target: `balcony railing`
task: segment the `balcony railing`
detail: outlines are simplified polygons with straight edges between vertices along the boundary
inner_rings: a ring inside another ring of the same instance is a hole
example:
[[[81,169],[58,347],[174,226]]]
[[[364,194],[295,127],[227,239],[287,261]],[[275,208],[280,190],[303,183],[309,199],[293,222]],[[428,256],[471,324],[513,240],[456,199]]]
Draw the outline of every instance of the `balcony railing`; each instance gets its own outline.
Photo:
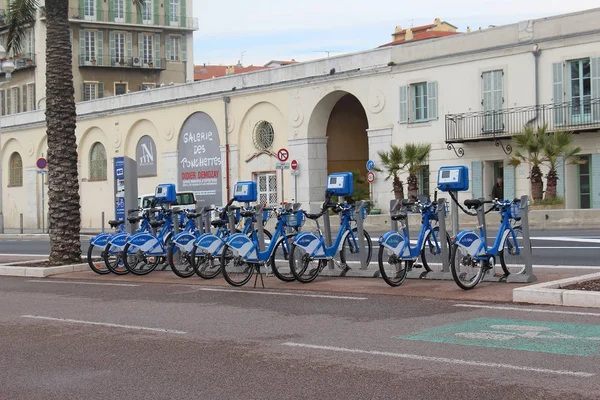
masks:
[[[494,140],[500,138],[510,137],[521,132],[526,125],[542,126],[546,124],[550,132],[562,130],[573,131],[600,129],[600,98],[575,102],[567,102],[559,104],[551,104],[503,109],[495,111],[485,111],[456,114],[447,114],[445,118],[446,143],[457,143],[467,141]]]
[[[69,20],[74,21],[104,23],[129,24],[145,25],[157,27],[166,27],[170,28],[198,30],[198,18],[193,17],[175,16],[160,14],[137,12],[132,4],[130,12],[123,10],[119,12],[115,10],[80,8],[73,8],[69,9]]]
[[[166,59],[162,58],[159,59],[155,58],[151,60],[144,60],[143,57],[136,57],[138,56],[121,58],[110,56],[106,56],[90,58],[85,55],[79,55],[79,67],[93,67],[116,68],[143,69],[166,70]]]

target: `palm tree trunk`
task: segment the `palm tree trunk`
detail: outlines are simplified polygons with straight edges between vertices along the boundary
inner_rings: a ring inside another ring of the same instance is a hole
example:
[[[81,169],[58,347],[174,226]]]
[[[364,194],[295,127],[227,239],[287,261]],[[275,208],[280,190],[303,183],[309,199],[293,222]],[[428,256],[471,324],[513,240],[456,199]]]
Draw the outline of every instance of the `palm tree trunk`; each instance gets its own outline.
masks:
[[[408,180],[407,178],[408,194],[408,198],[411,199],[416,199],[416,198],[418,194],[418,184],[417,186],[418,180],[416,176],[417,175],[409,175]]]
[[[534,201],[538,201],[542,200],[543,196],[543,182],[541,170],[538,166],[534,166],[531,171],[530,179],[531,181],[532,198]]]
[[[404,199],[404,192],[403,183],[398,177],[394,177],[393,182],[393,187],[394,195],[396,200],[400,200]]]
[[[557,186],[558,176],[555,169],[551,170],[550,170],[547,176],[547,184],[545,196],[546,199],[552,199],[556,198]]]
[[[81,257],[80,230],[81,220],[77,162],[78,158],[75,130],[76,126],[76,114],[72,70],[72,53],[70,41],[68,15],[68,0],[47,0],[45,5],[47,22],[46,55],[46,113],[48,156],[48,187],[49,209],[48,215],[51,250],[49,261],[54,264],[65,264],[79,261]]]

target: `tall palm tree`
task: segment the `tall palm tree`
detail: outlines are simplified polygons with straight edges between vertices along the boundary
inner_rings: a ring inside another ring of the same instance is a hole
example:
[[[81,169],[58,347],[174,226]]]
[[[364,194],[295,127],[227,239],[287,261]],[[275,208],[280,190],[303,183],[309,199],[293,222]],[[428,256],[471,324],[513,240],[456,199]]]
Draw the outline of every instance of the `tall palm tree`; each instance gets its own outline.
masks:
[[[400,174],[404,167],[404,150],[398,146],[392,144],[388,152],[384,151],[379,151],[378,154],[383,165],[388,175],[385,179],[386,181],[392,178],[394,196],[396,200],[402,200],[404,197],[404,188],[403,183],[400,179]],[[375,168],[376,171],[382,172],[380,168]]]
[[[522,133],[513,136],[513,147],[517,148],[514,154],[509,161],[509,164],[516,167],[523,163],[529,164],[530,168],[529,178],[531,182],[531,191],[533,202],[542,200],[543,196],[543,175],[540,167],[547,161],[544,151],[546,141],[548,140],[547,125],[545,125],[536,129],[532,126],[525,127]]]
[[[578,146],[574,146],[572,132],[558,131],[547,137],[543,151],[548,163],[549,171],[546,178],[546,186],[545,199],[551,199],[556,198],[556,190],[558,178],[557,170],[557,166],[560,156],[565,164],[582,164],[586,162],[578,156],[582,149]]]
[[[406,143],[404,150],[404,157],[405,167],[409,175],[407,181],[409,198],[416,199],[419,189],[417,175],[426,163],[431,149],[431,144],[420,144]]]
[[[81,218],[77,163],[78,159],[75,130],[76,126],[76,113],[72,69],[72,52],[70,40],[68,14],[69,0],[45,0],[46,28],[46,118],[48,153],[48,191],[49,207],[48,218],[51,249],[49,259],[52,264],[65,264],[79,261],[81,256],[80,230]],[[26,30],[35,23],[39,6],[38,0],[12,0],[9,7],[7,22],[8,31],[7,44],[7,54],[20,54],[24,42]],[[140,13],[143,0],[132,0]]]

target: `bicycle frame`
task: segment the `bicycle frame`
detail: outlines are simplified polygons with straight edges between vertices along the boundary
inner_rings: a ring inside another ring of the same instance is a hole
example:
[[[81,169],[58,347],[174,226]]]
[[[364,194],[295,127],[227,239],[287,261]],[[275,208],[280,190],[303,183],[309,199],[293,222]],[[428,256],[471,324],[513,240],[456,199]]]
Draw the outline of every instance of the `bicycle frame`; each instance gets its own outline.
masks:
[[[227,225],[219,227],[215,233],[206,233],[199,236],[193,244],[204,253],[210,254],[216,257],[220,257],[223,248],[231,234]],[[241,234],[247,237],[247,236],[252,226],[252,219],[246,218],[243,229]]]
[[[346,208],[341,211],[342,215],[340,227],[336,236],[335,242],[329,247],[326,246],[324,237],[320,229],[318,229],[318,235],[312,232],[303,232],[294,237],[294,242],[296,246],[302,248],[314,259],[333,259],[337,252],[341,251],[342,247],[347,235],[350,234],[357,249],[358,247],[355,236],[352,230],[350,219],[350,213],[353,212],[352,208]]]
[[[129,247],[128,255],[134,255],[140,250],[148,255],[159,256],[166,256],[166,250],[165,245],[170,237],[173,233],[173,222],[171,214],[167,214],[165,218],[165,222],[159,234],[155,236],[154,234],[147,232],[138,233],[130,237],[127,242],[133,245]]]
[[[173,237],[172,242],[174,244],[180,249],[188,253],[192,251],[195,241],[199,235],[199,232],[193,219],[188,218],[186,223],[182,231]]]

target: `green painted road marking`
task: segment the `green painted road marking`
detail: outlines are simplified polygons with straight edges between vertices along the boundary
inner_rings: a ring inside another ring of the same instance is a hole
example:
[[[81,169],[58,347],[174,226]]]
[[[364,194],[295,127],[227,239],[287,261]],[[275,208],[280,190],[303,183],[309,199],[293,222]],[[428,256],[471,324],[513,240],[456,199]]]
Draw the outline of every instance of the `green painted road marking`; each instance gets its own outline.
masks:
[[[455,324],[451,324],[428,329],[409,335],[397,336],[398,339],[443,343],[527,351],[579,356],[587,356],[600,354],[600,325],[592,325],[546,322],[526,320],[514,320],[483,318],[479,318]]]

